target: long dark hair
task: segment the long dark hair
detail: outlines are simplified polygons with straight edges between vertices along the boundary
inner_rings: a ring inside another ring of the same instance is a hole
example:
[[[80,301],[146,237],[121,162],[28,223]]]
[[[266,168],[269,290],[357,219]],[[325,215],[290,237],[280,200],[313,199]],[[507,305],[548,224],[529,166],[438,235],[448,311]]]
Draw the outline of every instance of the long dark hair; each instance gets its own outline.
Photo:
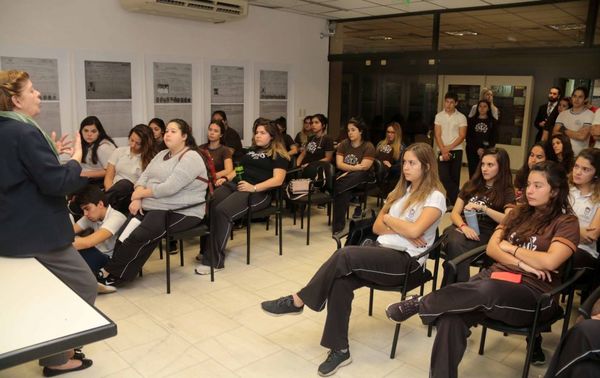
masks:
[[[471,197],[478,193],[489,192],[488,197],[493,207],[502,209],[506,204],[505,194],[508,190],[512,190],[513,184],[512,175],[510,169],[510,161],[508,153],[503,148],[489,148],[484,151],[473,177],[463,186],[462,191],[465,198]],[[482,174],[481,167],[483,156],[494,155],[498,166],[498,172],[491,190],[486,188],[486,184]]]
[[[479,105],[482,103],[484,103],[488,105],[487,119],[493,119],[492,106],[490,102],[486,100],[483,99],[478,101],[475,113],[472,118],[473,118],[477,119],[479,116]]]
[[[515,174],[514,184],[515,188],[519,189],[519,190],[523,189],[526,185],[529,174],[530,169],[528,165],[529,156],[531,155],[533,148],[537,146],[541,148],[544,152],[547,161],[552,156],[553,152],[551,152],[552,149],[549,150],[547,143],[540,141],[531,146],[529,150],[527,155],[526,155],[524,163],[520,170]]]
[[[81,121],[79,132],[81,137],[82,145],[82,163],[86,163],[86,159],[88,151],[91,147],[92,153],[91,159],[93,164],[98,164],[98,156],[97,152],[98,148],[103,141],[106,140],[111,143],[116,147],[115,143],[110,136],[108,136],[98,117],[94,116],[88,116]],[[92,144],[88,144],[83,138],[82,131],[84,127],[89,125],[93,125],[97,128],[98,132],[98,138]]]
[[[152,129],[148,126],[144,124],[138,124],[129,131],[128,138],[134,133],[141,139],[141,149],[140,154],[141,156],[142,170],[145,170],[147,166],[152,159],[156,153],[154,146],[154,138]]]
[[[362,118],[360,117],[352,117],[348,120],[346,128],[346,135],[348,132],[348,125],[352,125],[358,129],[360,134],[361,139],[361,143],[369,140],[368,135],[368,128],[366,124]]]
[[[556,157],[555,161],[563,165],[568,174],[572,169],[575,161],[574,152],[572,148],[571,142],[570,138],[563,134],[556,134],[552,136],[550,144],[552,145],[552,141],[557,138],[561,142],[562,146],[562,161],[558,161],[558,156],[554,153]]]
[[[528,201],[523,202],[507,215],[504,222],[505,226],[503,231],[502,238],[507,240],[510,235],[517,230],[519,232],[514,240],[513,244],[521,244],[528,240],[529,237],[539,233],[557,218],[564,214],[573,214],[568,198],[569,194],[569,187],[566,173],[562,165],[552,161],[546,161],[535,164],[529,172],[539,172],[543,174],[547,180],[551,188],[551,197],[548,204],[542,208],[536,208],[529,205]]]

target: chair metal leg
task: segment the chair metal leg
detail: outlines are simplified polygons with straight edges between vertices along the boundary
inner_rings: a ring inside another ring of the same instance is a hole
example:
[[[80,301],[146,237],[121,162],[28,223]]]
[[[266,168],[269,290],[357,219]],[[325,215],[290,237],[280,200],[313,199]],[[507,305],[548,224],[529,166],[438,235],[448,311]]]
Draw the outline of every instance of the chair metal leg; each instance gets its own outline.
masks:
[[[183,240],[179,240],[178,243],[179,243],[180,261],[180,266],[183,267],[184,265],[184,257],[183,244]]]
[[[162,239],[161,239],[158,246],[159,246],[159,257],[162,261],[163,257],[163,254]],[[168,241],[166,241],[167,248],[166,246],[167,250],[168,248]]]
[[[328,203],[327,206],[328,223],[328,226],[330,226],[332,221],[332,214],[331,207],[331,203]]]
[[[432,333],[433,326],[432,325],[428,325],[428,329],[427,334],[428,337],[431,337]]]
[[[276,219],[276,229],[278,229],[279,245],[279,255],[282,256],[282,245],[283,241],[282,228],[282,213],[278,213]]]
[[[399,323],[397,323],[395,328],[393,341],[392,344],[392,348],[390,354],[390,359],[394,359],[395,357],[397,345],[401,324]]]
[[[267,217],[266,224],[266,228],[267,232],[269,230],[270,218],[271,217]]]
[[[487,331],[487,327],[483,326],[482,327],[482,331],[480,340],[479,355],[483,355],[484,353],[485,340]]]
[[[301,205],[300,214],[300,228],[303,229],[304,229],[304,215],[305,209],[304,205]]]
[[[250,263],[250,254],[251,234],[251,216],[249,212],[248,214],[247,227],[246,226],[247,232],[247,265],[251,264]]]
[[[368,315],[371,316],[372,316],[373,303],[374,299],[374,289],[372,288],[370,288],[369,301]]]
[[[522,377],[524,378],[528,378],[528,374],[532,357],[535,343],[536,333],[535,327],[533,327],[529,336],[529,339],[527,343],[526,357],[522,373]]]
[[[170,294],[170,254],[167,252],[166,254],[165,252],[166,270],[166,276],[167,284],[166,282],[167,288],[167,294]],[[167,250],[168,248],[168,240],[167,242]]]
[[[310,241],[310,226],[311,212],[311,208],[310,203],[307,207],[307,236],[306,245],[309,245]]]

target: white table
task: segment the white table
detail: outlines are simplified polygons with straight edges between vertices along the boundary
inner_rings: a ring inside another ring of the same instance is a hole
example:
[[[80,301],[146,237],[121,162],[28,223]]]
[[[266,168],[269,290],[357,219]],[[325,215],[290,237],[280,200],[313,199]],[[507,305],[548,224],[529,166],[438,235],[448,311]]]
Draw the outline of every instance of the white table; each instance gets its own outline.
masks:
[[[5,368],[50,355],[79,346],[117,335],[116,324],[94,307],[89,305],[59,279],[34,258],[12,258],[0,257],[0,370]]]

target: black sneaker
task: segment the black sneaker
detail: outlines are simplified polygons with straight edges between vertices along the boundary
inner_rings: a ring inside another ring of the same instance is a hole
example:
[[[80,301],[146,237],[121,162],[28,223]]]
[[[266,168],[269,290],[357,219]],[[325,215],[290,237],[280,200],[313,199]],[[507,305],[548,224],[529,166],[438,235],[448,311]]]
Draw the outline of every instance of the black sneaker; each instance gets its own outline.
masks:
[[[385,311],[388,318],[393,321],[397,323],[403,322],[412,316],[418,313],[419,307],[419,295],[414,295],[400,302],[395,303],[388,305]]]
[[[362,216],[362,207],[360,206],[356,206],[353,213],[352,218],[353,219],[360,219]]]
[[[335,374],[339,368],[347,365],[351,363],[352,360],[348,349],[344,352],[339,350],[330,350],[330,351],[325,361],[319,365],[318,370],[318,374],[321,376],[329,376]]]
[[[274,316],[279,316],[287,314],[302,314],[304,306],[300,307],[296,307],[293,302],[293,297],[291,295],[274,300],[261,302],[262,309],[267,313]]]
[[[104,286],[108,287],[113,286],[117,286],[116,284],[118,283],[116,279],[109,274],[108,276],[104,277],[102,271],[98,271],[96,278],[98,283]]]
[[[546,361],[545,355],[542,348],[542,336],[540,335],[535,338],[535,339],[531,361],[531,364],[538,366],[544,365]]]

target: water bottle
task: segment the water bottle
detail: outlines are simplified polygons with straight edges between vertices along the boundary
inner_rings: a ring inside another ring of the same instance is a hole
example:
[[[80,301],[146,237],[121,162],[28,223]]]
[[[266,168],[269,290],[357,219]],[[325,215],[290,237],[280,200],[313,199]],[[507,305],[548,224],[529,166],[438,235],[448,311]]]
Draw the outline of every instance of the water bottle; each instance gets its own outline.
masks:
[[[244,167],[241,165],[239,165],[235,167],[236,177],[236,181],[238,182],[242,181],[244,172]]]

